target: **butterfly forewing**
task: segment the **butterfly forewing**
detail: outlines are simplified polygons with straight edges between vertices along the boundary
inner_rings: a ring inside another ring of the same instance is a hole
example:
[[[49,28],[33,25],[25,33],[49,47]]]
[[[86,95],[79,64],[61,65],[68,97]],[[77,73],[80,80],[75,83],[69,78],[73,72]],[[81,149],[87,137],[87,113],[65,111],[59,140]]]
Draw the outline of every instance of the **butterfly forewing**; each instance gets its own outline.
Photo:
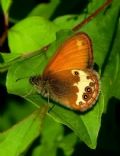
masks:
[[[50,71],[54,73],[54,72],[63,70],[76,69],[85,69],[89,67],[90,68],[93,64],[93,58],[91,42],[88,36],[84,33],[78,33],[76,34],[67,40],[61,45],[60,46],[55,55],[51,60],[46,67],[44,71],[44,73],[46,73]]]

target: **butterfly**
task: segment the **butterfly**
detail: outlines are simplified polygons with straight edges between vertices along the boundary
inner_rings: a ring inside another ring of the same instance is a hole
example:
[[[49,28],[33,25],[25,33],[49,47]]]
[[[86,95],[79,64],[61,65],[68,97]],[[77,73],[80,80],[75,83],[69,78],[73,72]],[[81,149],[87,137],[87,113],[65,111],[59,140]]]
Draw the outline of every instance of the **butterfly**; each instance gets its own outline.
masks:
[[[80,32],[75,34],[69,38],[57,49],[55,54],[49,62],[45,68],[42,75],[36,76],[32,76],[29,80],[31,84],[35,86],[40,94],[44,97],[49,98],[58,103],[64,106],[74,110],[83,112],[91,108],[96,102],[98,98],[100,90],[100,82],[98,73],[93,69],[93,63],[94,65],[93,56],[92,43],[90,38],[86,33]],[[81,27],[88,22],[102,10],[112,2],[112,0],[107,0],[102,6],[98,8],[95,12],[82,22],[76,26],[71,30],[76,31]]]
[[[37,89],[39,93],[43,96],[51,99],[62,105],[74,110],[83,111],[84,111],[92,107],[95,103],[98,97],[99,93],[99,77],[97,73],[93,69],[93,55],[92,44],[90,39],[87,34],[83,33],[76,33],[76,34],[72,36],[68,39],[58,48],[56,53],[47,65],[44,70],[42,75],[30,77],[30,83],[34,85]]]

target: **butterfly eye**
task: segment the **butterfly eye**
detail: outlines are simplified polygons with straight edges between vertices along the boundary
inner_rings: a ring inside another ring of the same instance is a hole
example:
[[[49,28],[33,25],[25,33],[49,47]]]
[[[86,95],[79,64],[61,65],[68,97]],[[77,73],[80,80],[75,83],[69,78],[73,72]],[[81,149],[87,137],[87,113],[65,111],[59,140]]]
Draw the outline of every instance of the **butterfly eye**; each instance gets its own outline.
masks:
[[[41,78],[37,76],[32,76],[34,77],[30,77],[29,82],[34,85],[38,85],[41,79]]]
[[[85,89],[86,92],[91,93],[92,91],[91,87],[87,86]]]
[[[36,84],[36,76],[31,77],[29,78],[29,82],[32,84]]]

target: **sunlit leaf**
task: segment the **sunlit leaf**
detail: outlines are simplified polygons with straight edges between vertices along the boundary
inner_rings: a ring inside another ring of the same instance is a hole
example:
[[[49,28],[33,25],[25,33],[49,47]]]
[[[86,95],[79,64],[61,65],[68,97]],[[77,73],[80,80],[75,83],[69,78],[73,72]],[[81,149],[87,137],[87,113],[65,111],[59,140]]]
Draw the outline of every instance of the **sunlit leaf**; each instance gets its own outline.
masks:
[[[41,17],[30,17],[21,21],[15,25],[9,30],[8,35],[8,40],[10,49],[12,53],[24,53],[34,51],[41,48],[46,45],[50,43],[55,40],[55,34],[57,30],[57,27],[51,22]]]
[[[45,114],[46,116],[46,111],[47,111],[46,107],[44,107],[39,110],[38,108],[38,110],[34,112],[24,120],[17,124],[7,131],[3,133],[0,134],[0,154],[3,156],[9,155],[14,156],[23,154],[33,141],[40,135],[42,127],[42,124],[44,120]]]
[[[5,13],[7,13],[12,3],[12,0],[1,0],[1,5],[4,12]]]

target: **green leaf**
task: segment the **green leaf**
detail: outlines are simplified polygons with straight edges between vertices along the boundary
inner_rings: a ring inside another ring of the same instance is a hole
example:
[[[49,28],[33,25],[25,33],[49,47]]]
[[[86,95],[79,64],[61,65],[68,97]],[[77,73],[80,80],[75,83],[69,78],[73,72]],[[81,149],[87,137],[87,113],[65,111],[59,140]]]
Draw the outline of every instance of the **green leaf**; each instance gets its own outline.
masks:
[[[35,90],[32,89],[32,87],[29,82],[29,77],[33,75],[37,75],[42,74],[42,70],[43,71],[45,66],[51,57],[56,51],[61,44],[74,33],[66,30],[67,31],[61,31],[57,34],[56,41],[52,43],[52,44],[46,52],[46,53],[41,50],[39,54],[40,55],[34,55],[18,62],[11,66],[9,69],[7,77],[7,88],[9,93],[16,94],[23,97],[27,100],[31,101],[32,102],[38,106],[42,104],[47,103],[47,100],[46,100],[39,95],[35,94]],[[49,114],[56,120],[66,125],[74,131],[77,136],[91,148],[95,148],[97,144],[97,139],[99,131],[101,124],[101,118],[103,111],[104,113],[104,108],[106,104],[105,97],[106,99],[110,98],[107,94],[103,94],[105,90],[108,90],[109,86],[105,85],[101,85],[101,90],[102,92],[100,96],[98,101],[93,109],[83,114],[81,113],[77,113],[71,110],[66,109],[59,105],[55,105],[55,107],[51,110]],[[102,12],[90,22],[86,24],[82,29],[81,27],[81,31],[87,33],[90,37],[92,41],[93,47],[93,51],[95,59],[94,58],[95,62],[99,67],[102,73],[103,67],[104,65],[104,68],[107,64],[106,58],[111,56],[111,51],[110,47],[112,47],[111,43],[115,40],[114,35],[116,27],[116,23],[118,23],[119,7],[117,4],[118,0],[114,1],[111,7]],[[20,78],[25,78],[23,77],[27,77],[26,79],[22,79]],[[104,75],[101,75],[102,79]],[[54,101],[53,104],[55,104]]]
[[[4,72],[4,71],[8,70],[9,66],[13,63],[14,63],[20,59],[20,54],[14,53],[0,53],[0,72]]]
[[[36,109],[36,107],[27,101],[23,99],[19,98],[19,100],[14,96],[9,96],[9,95],[4,98],[6,98],[5,103],[2,102],[5,108],[6,109],[1,108],[1,112],[2,112],[0,115],[0,131],[3,131],[9,128],[15,124],[19,121],[27,116],[31,113]]]
[[[60,0],[52,0],[48,3],[45,3],[37,5],[29,14],[29,16],[41,16],[49,19],[51,17],[58,5]]]
[[[110,56],[106,58],[107,62],[108,62],[106,66],[103,66],[103,69],[102,86],[104,99],[105,103],[108,103],[108,100],[113,97],[120,99],[120,93],[118,85],[119,87],[120,85],[120,80],[119,82],[120,74],[120,46],[119,42],[120,38],[120,21],[117,26],[117,30],[115,32],[113,37],[112,46],[110,48],[111,52],[110,50]],[[105,95],[107,96],[104,96]]]
[[[65,156],[71,156],[72,155],[74,151],[74,147],[76,143],[78,138],[77,137],[74,133],[71,133],[65,136],[64,137],[59,144],[59,148],[61,148],[64,152]]]
[[[17,57],[19,56],[19,54],[13,53],[0,53],[0,58],[1,56],[0,60],[0,64],[5,63],[3,62],[7,62],[7,63],[12,61],[13,60]]]
[[[56,25],[49,21],[41,17],[30,17],[28,18],[27,18],[18,23],[11,28],[8,33],[8,40],[11,53],[1,53],[0,56],[0,71],[2,72],[8,69],[9,66],[22,58],[28,53],[32,51],[39,50],[44,46],[45,46],[53,41],[56,37],[56,33],[57,29],[59,29]],[[30,26],[31,24],[32,22],[32,26]]]
[[[78,113],[78,114],[73,111],[72,111],[58,107],[59,106],[55,106],[50,113],[56,120],[66,125],[75,132],[76,135],[90,147],[94,149],[97,143],[97,138],[101,122],[101,117],[103,110],[103,106],[104,104],[100,98],[99,101],[93,109],[88,112],[84,114]]]
[[[26,53],[33,51],[40,49],[53,41],[56,37],[56,32],[58,28],[57,29],[56,25],[49,21],[41,17],[29,17],[18,23],[11,28],[8,33],[8,40],[11,53],[1,53],[0,56],[0,72],[2,72],[8,69],[10,65],[21,59],[25,57]],[[31,25],[32,22],[32,27]]]
[[[62,29],[71,29],[72,28],[84,20],[85,18],[84,14],[82,15],[67,15],[61,16],[56,18],[53,22],[57,25]]]
[[[44,120],[44,118],[46,114],[47,109],[45,108],[49,108],[44,106],[40,109],[32,113],[32,114],[22,121],[14,126],[12,128],[5,132],[0,134],[0,154],[3,156],[9,155],[10,156],[18,156],[24,153],[26,150],[34,140],[38,137],[41,132],[42,124]]]
[[[7,13],[12,3],[12,0],[1,0],[1,5],[4,12],[5,13]]]
[[[8,40],[10,49],[12,53],[25,53],[37,50],[38,49],[39,49],[55,40],[55,34],[58,28],[51,22],[41,17],[30,17],[21,21],[15,25],[9,30],[8,35]]]
[[[32,156],[36,156],[38,155],[42,156],[46,155],[47,152],[47,156],[56,156],[56,152],[60,142],[62,141],[63,137],[63,129],[62,125],[61,125],[58,123],[54,121],[49,117],[47,117],[44,123],[43,132],[42,130],[41,139],[41,144],[34,149]]]
[[[56,122],[49,117],[47,117],[44,124],[43,130],[41,136],[41,144],[34,149],[32,155],[33,156],[43,155],[44,156],[47,152],[47,156],[56,156],[57,154],[57,152],[58,148],[64,151],[65,156],[71,156],[72,152],[73,154],[75,143],[76,145],[77,140],[77,136],[73,133],[67,134],[69,135],[64,135],[63,126],[60,124]]]

